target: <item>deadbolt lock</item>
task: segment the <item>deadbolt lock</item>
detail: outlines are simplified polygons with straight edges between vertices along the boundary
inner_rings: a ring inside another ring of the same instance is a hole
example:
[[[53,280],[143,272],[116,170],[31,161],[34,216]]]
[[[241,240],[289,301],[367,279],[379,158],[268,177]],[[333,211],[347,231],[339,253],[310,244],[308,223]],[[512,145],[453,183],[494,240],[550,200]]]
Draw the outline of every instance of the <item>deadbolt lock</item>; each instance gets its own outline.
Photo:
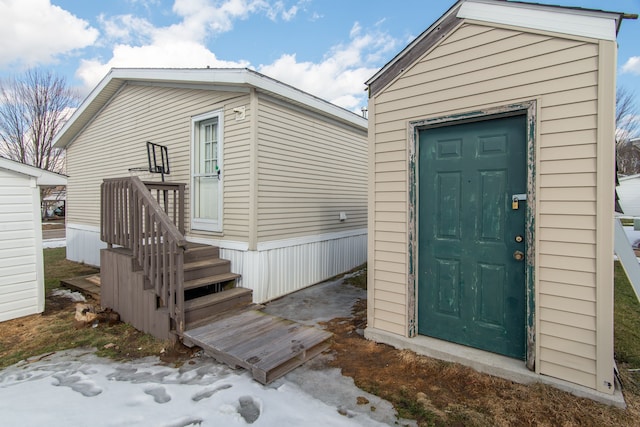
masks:
[[[516,236],[515,237],[515,242],[519,243],[523,242],[523,237],[522,235],[518,235]]]
[[[515,251],[513,254],[513,258],[517,261],[522,261],[524,258],[524,253],[520,251]]]

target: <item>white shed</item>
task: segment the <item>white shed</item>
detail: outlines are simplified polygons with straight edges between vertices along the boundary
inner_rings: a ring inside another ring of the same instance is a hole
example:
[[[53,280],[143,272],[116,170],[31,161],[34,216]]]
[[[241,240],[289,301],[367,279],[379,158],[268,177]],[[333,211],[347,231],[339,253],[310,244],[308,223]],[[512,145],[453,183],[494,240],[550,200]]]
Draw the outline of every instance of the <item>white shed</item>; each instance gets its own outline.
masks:
[[[625,216],[640,216],[640,174],[619,177],[619,185],[617,188],[617,193],[619,197],[619,202]]]
[[[6,320],[42,312],[44,308],[44,282],[40,198],[40,187],[66,185],[66,177],[61,175],[0,157],[0,321]]]

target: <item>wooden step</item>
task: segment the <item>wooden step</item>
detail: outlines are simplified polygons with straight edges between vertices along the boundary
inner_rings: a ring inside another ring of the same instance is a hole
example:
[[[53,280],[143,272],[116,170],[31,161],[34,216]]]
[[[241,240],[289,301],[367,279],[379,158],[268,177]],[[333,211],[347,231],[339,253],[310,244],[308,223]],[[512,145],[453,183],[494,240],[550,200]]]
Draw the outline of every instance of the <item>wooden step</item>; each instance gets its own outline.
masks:
[[[216,359],[233,367],[242,367],[250,371],[255,379],[263,384],[267,384],[299,366],[329,347],[328,339],[331,337],[331,333],[254,310],[250,310],[240,313],[230,314],[211,323],[184,332],[184,339],[191,343],[199,346],[208,354]]]
[[[207,245],[188,242],[186,247],[185,256],[185,263],[195,261],[202,259],[214,259],[219,258],[219,254],[220,252],[219,247]]]
[[[224,259],[216,258],[214,259],[207,259],[199,260],[187,263],[184,264],[184,280],[187,281],[193,280],[209,276],[221,275],[230,272],[230,261]]]
[[[184,282],[184,289],[185,291],[194,289],[218,283],[226,283],[234,280],[242,276],[235,273],[230,273],[226,273],[189,280]]]
[[[186,329],[192,324],[208,317],[214,316],[229,310],[241,308],[252,303],[252,289],[238,287],[220,292],[185,301],[185,319]]]

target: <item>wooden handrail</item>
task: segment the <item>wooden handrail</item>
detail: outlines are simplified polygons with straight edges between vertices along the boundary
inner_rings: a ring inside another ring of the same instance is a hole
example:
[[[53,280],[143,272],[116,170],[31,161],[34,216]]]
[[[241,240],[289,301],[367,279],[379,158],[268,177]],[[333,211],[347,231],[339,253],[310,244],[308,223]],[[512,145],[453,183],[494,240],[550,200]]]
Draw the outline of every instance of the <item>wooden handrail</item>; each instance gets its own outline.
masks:
[[[184,213],[185,199],[185,183],[160,182],[144,181],[143,184],[153,193],[155,189],[155,197],[159,204],[163,207],[165,212],[172,220],[182,234],[185,232],[184,225],[185,211]]]
[[[184,235],[153,196],[148,185],[134,177],[105,179],[101,186],[101,238],[110,248],[116,245],[131,249],[134,257],[138,262],[155,291],[161,306],[166,307],[178,333],[184,333],[184,253],[186,242]],[[166,209],[169,205],[168,193],[171,189],[173,196],[172,211],[175,220],[184,228],[184,184],[152,183],[161,185],[150,188],[157,190],[157,198],[163,191],[163,201]]]

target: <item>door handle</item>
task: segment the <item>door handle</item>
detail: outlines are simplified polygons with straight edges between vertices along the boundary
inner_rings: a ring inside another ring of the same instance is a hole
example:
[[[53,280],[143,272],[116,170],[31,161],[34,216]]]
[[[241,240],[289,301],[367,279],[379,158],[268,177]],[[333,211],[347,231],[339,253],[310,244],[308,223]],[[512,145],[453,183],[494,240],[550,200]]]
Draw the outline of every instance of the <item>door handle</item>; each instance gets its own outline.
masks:
[[[513,257],[516,261],[520,261],[524,260],[524,254],[522,251],[518,251],[518,250],[513,253]]]

